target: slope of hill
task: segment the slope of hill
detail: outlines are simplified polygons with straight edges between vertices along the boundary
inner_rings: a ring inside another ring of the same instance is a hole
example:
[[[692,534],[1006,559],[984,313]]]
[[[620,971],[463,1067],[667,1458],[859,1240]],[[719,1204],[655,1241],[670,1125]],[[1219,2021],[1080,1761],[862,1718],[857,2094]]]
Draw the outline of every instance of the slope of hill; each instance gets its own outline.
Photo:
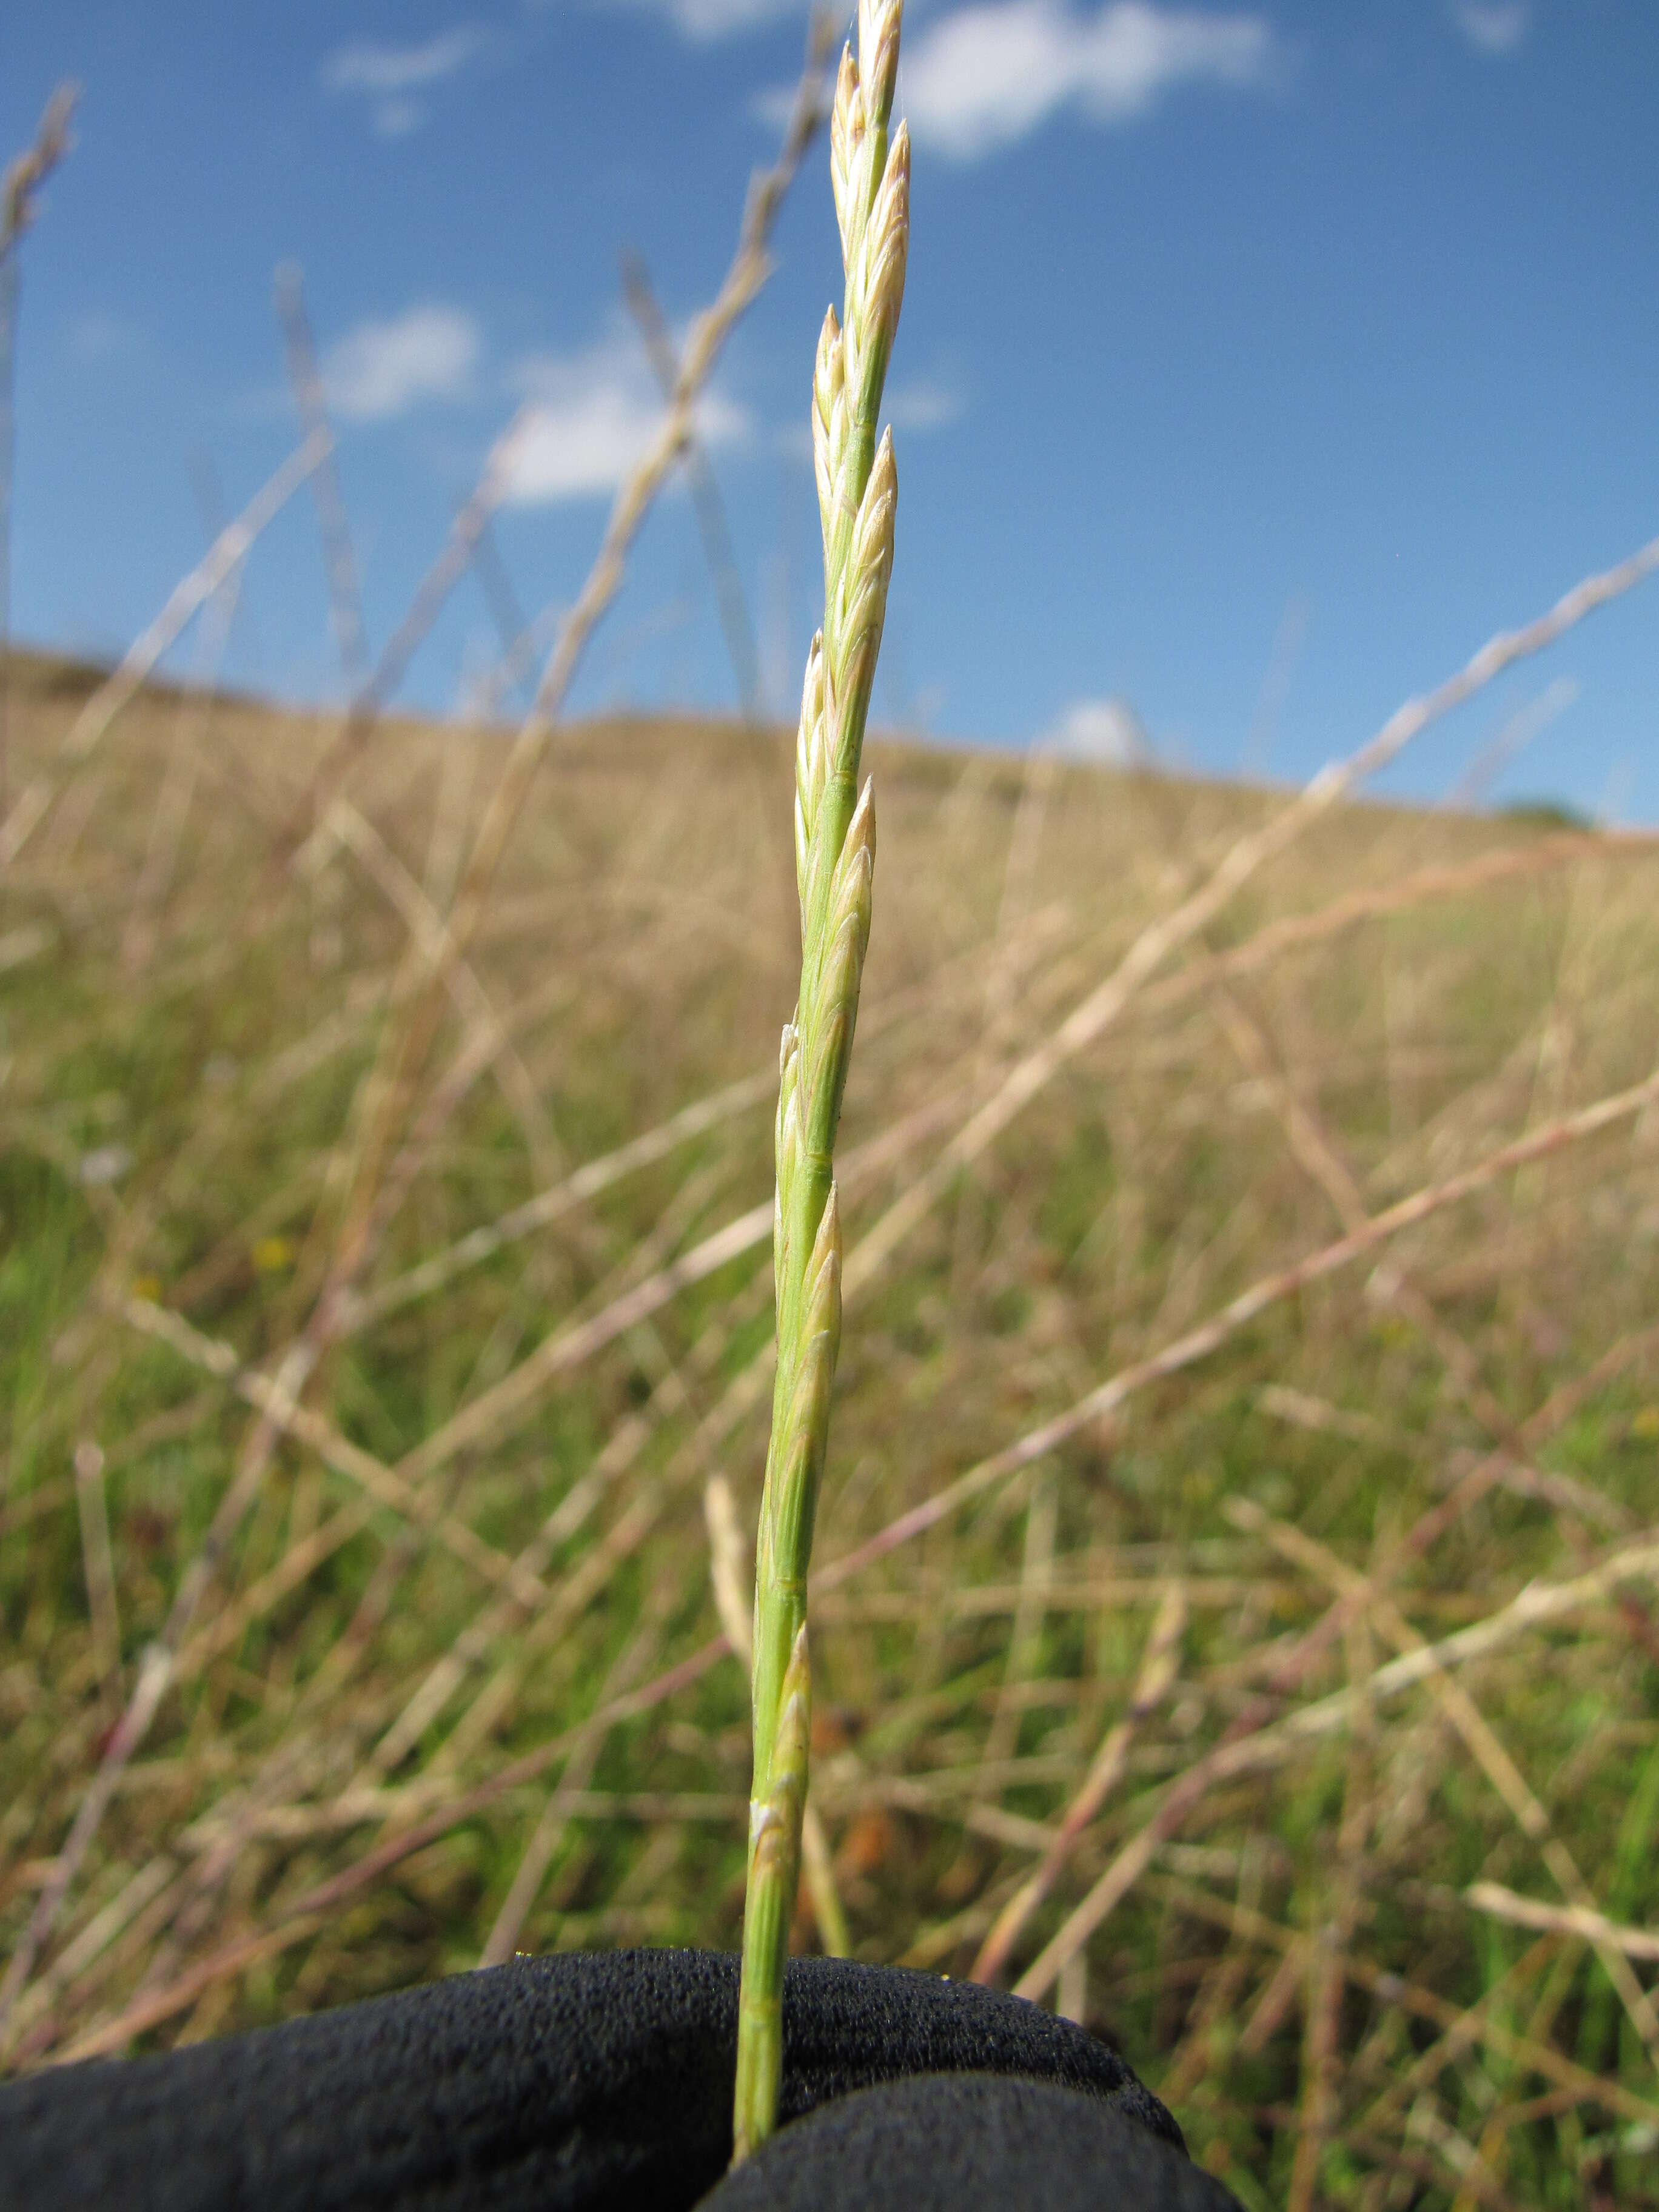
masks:
[[[1285,801],[1260,791],[872,742],[880,835],[874,928],[843,1140],[850,1263],[842,1375],[817,1548],[815,1796],[827,1842],[797,1937],[1014,1982],[1115,2039],[1247,2204],[1655,2203],[1659,1664],[1654,1470],[1659,1443],[1659,850],[1545,823],[1352,805],[1315,822],[1195,928],[1170,917]],[[745,1685],[720,1628],[738,1610],[762,1464],[769,1375],[769,1114],[795,957],[785,735],[685,719],[590,721],[558,733],[463,957],[444,935],[503,749],[498,733],[390,720],[316,797],[334,721],[158,689],[142,693],[80,765],[58,752],[95,678],[18,654],[9,713],[12,794],[45,773],[51,804],[0,890],[0,1920],[9,2065],[166,2043],[399,1985],[524,1947],[737,1941],[747,1778]]]

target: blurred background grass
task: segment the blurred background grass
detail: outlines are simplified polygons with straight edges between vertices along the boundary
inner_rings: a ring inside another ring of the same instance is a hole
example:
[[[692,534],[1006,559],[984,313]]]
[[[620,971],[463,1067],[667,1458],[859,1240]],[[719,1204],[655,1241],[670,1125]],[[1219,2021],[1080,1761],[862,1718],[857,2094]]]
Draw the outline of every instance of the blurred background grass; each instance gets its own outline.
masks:
[[[1090,1893],[1116,1900],[1039,1992],[1121,2047],[1248,2205],[1659,2204],[1652,1927],[1659,1924],[1659,1670],[1651,1511],[1659,1430],[1659,1115],[1650,1099],[1304,1285],[901,1542],[892,1524],[975,1465],[1381,1210],[1648,1078],[1658,1060],[1659,848],[1554,819],[1347,805],[1281,855],[1046,1085],[851,1295],[816,1556],[814,1790],[854,1953],[964,1973],[1118,1725],[1121,1770],[1006,1962],[1017,1980]],[[623,719],[570,726],[543,767],[449,1001],[378,1255],[295,1413],[273,1394],[326,1277],[399,963],[446,908],[504,750],[499,731],[391,719],[291,871],[276,858],[337,723],[159,685],[142,692],[9,872],[0,915],[0,1928],[9,1955],[40,1917],[100,1760],[113,1784],[5,2025],[9,2065],[170,2044],[407,1984],[518,1947],[738,1942],[748,1774],[746,1683],[720,1639],[705,1496],[723,1476],[751,1531],[764,1453],[769,1338],[769,1111],[794,963],[787,732],[710,720]],[[878,741],[878,901],[843,1141],[849,1254],[1021,1060],[1279,799],[1236,787]],[[22,653],[9,666],[13,789],[52,757],[98,674]],[[126,1759],[116,1732],[195,1562],[210,1566],[148,1734]],[[218,1550],[213,1524],[260,1403],[279,1414],[270,1467]],[[1174,1626],[1174,1679],[1131,1710],[1158,1608]],[[1530,1584],[1578,1588],[1530,1626],[1505,1611]],[[1596,1949],[1560,1916],[1587,1898],[1618,1929]],[[1390,1662],[1494,1621],[1403,1682]]]

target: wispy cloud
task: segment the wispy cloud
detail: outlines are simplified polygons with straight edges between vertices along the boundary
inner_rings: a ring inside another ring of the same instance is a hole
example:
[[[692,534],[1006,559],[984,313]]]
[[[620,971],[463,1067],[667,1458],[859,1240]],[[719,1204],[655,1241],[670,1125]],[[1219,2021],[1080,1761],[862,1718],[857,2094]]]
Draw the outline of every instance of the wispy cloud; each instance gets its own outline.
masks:
[[[1512,52],[1519,46],[1529,28],[1532,11],[1529,0],[1452,0],[1451,10],[1455,22],[1470,44],[1481,52],[1499,57]]]
[[[714,40],[746,31],[787,15],[805,13],[796,0],[658,0],[685,37],[699,40]]]
[[[534,408],[520,444],[509,497],[515,505],[542,505],[610,495],[623,482],[655,437],[664,413],[660,392],[641,360],[636,345],[620,335],[571,355],[544,353],[526,356],[514,365],[511,380]],[[730,445],[748,436],[749,419],[742,410],[715,393],[706,394],[698,410],[697,434],[706,446]]]
[[[126,318],[100,309],[91,309],[76,317],[69,332],[70,355],[79,362],[94,364],[131,359],[149,349],[151,342],[148,332]]]
[[[362,96],[368,101],[370,122],[379,136],[404,136],[424,121],[425,107],[419,95],[459,72],[477,57],[486,43],[483,32],[464,26],[421,44],[402,46],[362,40],[337,48],[322,64],[321,79],[325,89],[337,94]]]
[[[329,349],[323,364],[325,383],[332,408],[342,418],[359,422],[386,421],[428,402],[460,402],[470,396],[483,349],[477,321],[465,311],[436,302],[414,306],[397,317],[361,322]]]
[[[749,101],[749,111],[752,118],[770,133],[780,134],[787,126],[793,114],[799,86],[792,82],[765,87],[755,93]]]
[[[946,427],[959,419],[966,410],[961,394],[948,384],[934,379],[923,378],[894,386],[886,394],[883,416],[896,431],[921,434]]]
[[[755,29],[789,15],[806,16],[803,0],[609,0],[613,8],[649,11],[665,18],[687,39],[700,42],[710,42]]]
[[[995,0],[954,13],[923,28],[903,65],[902,97],[916,139],[957,160],[970,161],[1018,141],[1062,107],[1073,107],[1102,124],[1121,123],[1146,111],[1164,94],[1182,84],[1204,82],[1242,88],[1262,83],[1275,54],[1272,33],[1260,16],[1159,8],[1142,0],[1115,0],[1092,15],[1080,14],[1062,0]]]
[[[1037,741],[1039,748],[1066,758],[1109,767],[1128,768],[1146,764],[1152,757],[1152,749],[1138,715],[1126,700],[1113,698],[1085,698],[1072,702]]]

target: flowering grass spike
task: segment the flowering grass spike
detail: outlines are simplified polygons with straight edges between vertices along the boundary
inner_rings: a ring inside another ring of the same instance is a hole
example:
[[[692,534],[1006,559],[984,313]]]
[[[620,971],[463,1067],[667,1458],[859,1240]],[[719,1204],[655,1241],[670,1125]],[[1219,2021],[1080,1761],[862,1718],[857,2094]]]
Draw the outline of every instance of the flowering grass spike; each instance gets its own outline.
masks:
[[[828,311],[814,367],[811,424],[824,555],[825,619],[808,653],[796,763],[795,851],[802,944],[799,1000],[781,1040],[774,1245],[777,1357],[771,1432],[757,1541],[752,1690],[754,1759],[734,2111],[734,2160],[741,2160],[774,2130],[782,2064],[782,1972],[799,1873],[810,1734],[811,1674],[806,1629],[806,1582],[841,1327],[842,1232],[832,1162],[871,922],[876,824],[871,785],[859,786],[861,750],[890,576],[897,485],[890,433],[876,441],[881,394],[902,295],[908,233],[909,137],[902,123],[889,135],[902,11],[898,0],[860,0],[857,54],[843,52],[831,121],[831,169],[845,270],[843,314]]]

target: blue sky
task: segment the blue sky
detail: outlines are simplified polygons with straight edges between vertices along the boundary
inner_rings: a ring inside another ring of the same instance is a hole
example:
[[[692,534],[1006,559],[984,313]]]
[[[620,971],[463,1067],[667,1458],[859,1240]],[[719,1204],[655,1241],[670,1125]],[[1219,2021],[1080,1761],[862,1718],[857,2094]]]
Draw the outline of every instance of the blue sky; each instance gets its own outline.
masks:
[[[1649,0],[1291,0],[1186,8],[1061,0],[928,1],[909,9],[899,94],[915,136],[910,281],[890,385],[901,481],[897,558],[876,714],[949,738],[1009,744],[1113,728],[1104,702],[1126,700],[1166,758],[1197,769],[1300,776],[1361,741],[1399,700],[1659,530],[1659,15]],[[270,283],[277,262],[301,263],[333,404],[372,639],[388,635],[494,436],[526,397],[544,411],[498,546],[527,611],[574,594],[618,474],[650,428],[653,386],[619,294],[618,252],[637,247],[678,325],[720,281],[750,167],[769,156],[805,16],[775,0],[295,0],[281,10],[241,0],[63,0],[11,14],[3,37],[0,143],[20,147],[59,77],[82,82],[77,143],[24,247],[18,374],[13,623],[22,638],[113,654],[200,553],[214,501],[239,507],[293,441]],[[776,275],[728,350],[705,422],[772,697],[792,704],[820,583],[805,413],[817,324],[841,286],[823,142],[779,226]],[[1652,584],[1421,742],[1389,787],[1417,793],[1555,794],[1626,819],[1659,820],[1659,592]],[[574,702],[730,705],[736,694],[690,500],[677,490],[654,516]],[[313,509],[301,496],[255,552],[227,675],[297,700],[339,696]],[[413,667],[405,696],[447,708],[493,648],[489,603],[469,579]]]

